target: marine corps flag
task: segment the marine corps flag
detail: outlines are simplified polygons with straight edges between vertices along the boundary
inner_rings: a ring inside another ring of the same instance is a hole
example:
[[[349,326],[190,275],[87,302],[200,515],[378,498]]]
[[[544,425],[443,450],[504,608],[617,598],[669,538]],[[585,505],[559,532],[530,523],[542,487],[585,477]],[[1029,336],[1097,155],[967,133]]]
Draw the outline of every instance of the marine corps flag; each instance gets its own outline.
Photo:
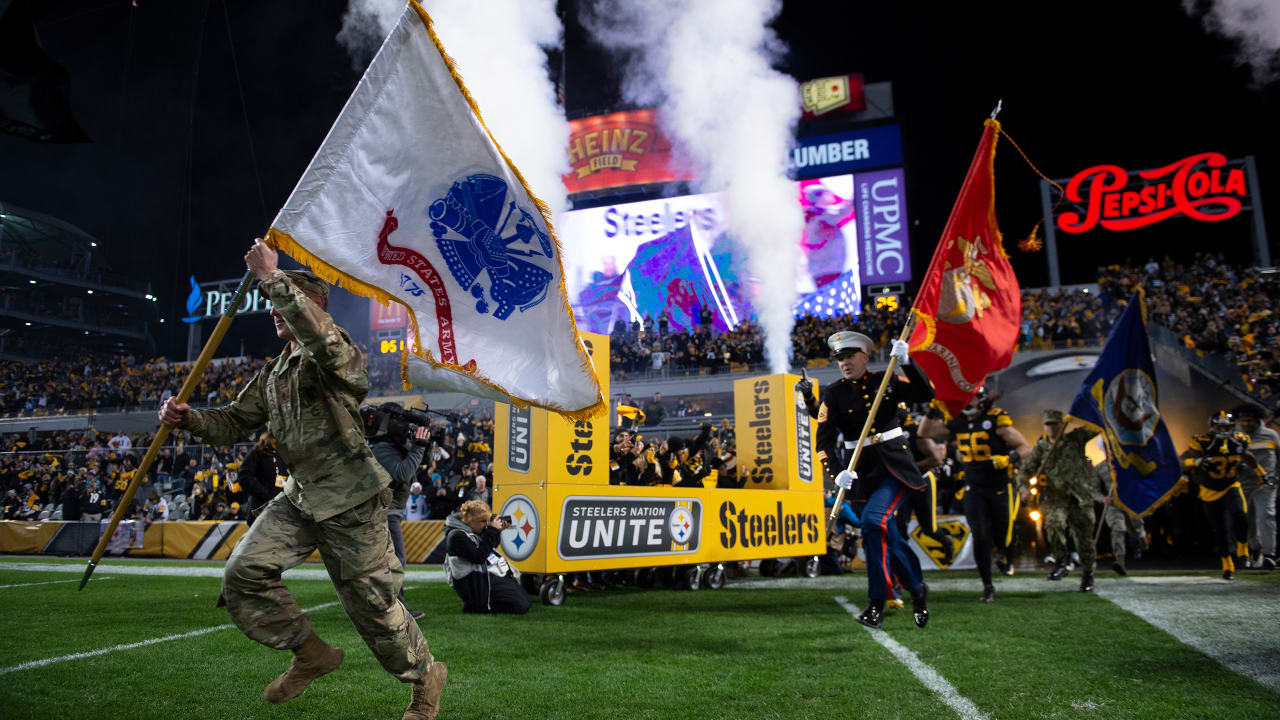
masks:
[[[411,0],[376,55],[268,233],[279,248],[329,281],[362,296],[403,303],[409,311],[407,349],[427,363],[403,374],[408,379],[548,409],[581,420],[605,407],[567,300],[562,277],[561,249],[551,226],[549,212],[489,132],[453,61],[446,55],[424,9]]]
[[[974,395],[988,373],[1003,368],[1010,362],[1018,335],[1021,316],[1020,288],[1004,249],[994,210],[993,166],[999,121],[989,119],[958,197],[913,306],[913,313],[918,320],[910,340],[910,356],[927,374],[948,418],[957,415]]]
[[[1128,306],[1111,332],[1093,371],[1088,375],[1070,409],[1071,418],[1104,435],[1107,459],[1113,480],[1113,501],[1124,510],[1140,517],[1149,514],[1170,497],[1179,484],[1182,473],[1176,449],[1158,409],[1155,371],[1146,329],[1143,291],[1139,289],[1131,298]]]

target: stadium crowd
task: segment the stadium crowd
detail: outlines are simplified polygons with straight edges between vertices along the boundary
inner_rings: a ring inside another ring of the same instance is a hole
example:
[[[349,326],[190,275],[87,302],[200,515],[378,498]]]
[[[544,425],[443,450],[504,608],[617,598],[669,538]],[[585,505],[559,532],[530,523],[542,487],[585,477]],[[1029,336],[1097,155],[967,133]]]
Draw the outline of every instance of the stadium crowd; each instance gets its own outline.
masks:
[[[142,361],[131,354],[123,357],[111,357],[84,355],[72,360],[52,360],[33,363],[0,360],[0,413],[8,415],[42,415],[63,414],[86,410],[117,411],[155,408],[168,397],[176,393],[185,379],[187,363],[173,363],[163,357]],[[209,366],[192,396],[192,403],[220,403],[231,399],[237,389],[264,364],[264,360],[244,357],[214,360]]]
[[[95,515],[109,516],[125,491],[155,433],[33,432],[5,435],[0,460],[0,511],[5,519],[95,519]],[[244,520],[278,492],[288,468],[277,467],[269,438],[264,431],[252,442],[222,448],[181,441],[162,448],[126,517],[153,520]],[[491,499],[493,420],[489,415],[477,417],[466,411],[449,420],[441,420],[431,428],[436,441],[418,471],[408,519],[444,518],[466,499]],[[186,434],[176,430],[172,437]]]

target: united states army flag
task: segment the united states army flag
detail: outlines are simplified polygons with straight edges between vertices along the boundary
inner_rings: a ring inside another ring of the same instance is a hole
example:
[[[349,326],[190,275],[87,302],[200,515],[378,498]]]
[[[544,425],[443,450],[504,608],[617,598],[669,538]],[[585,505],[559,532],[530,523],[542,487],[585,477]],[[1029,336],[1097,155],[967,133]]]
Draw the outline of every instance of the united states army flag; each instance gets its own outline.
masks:
[[[276,246],[334,284],[383,302],[401,302],[409,309],[408,350],[431,365],[432,375],[455,373],[449,380],[482,395],[545,408],[581,419],[605,407],[569,307],[562,277],[561,254],[547,207],[535,195],[485,125],[479,110],[433,29],[431,19],[417,2],[409,2],[268,232]]]

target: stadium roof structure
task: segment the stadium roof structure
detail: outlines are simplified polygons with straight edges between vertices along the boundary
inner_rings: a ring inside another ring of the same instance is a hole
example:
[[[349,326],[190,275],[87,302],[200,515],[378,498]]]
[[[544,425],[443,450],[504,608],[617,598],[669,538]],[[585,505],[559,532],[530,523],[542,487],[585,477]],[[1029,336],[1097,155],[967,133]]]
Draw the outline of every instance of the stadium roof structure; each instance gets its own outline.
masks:
[[[86,352],[109,353],[146,352],[155,346],[147,324],[156,318],[155,298],[147,284],[110,271],[94,237],[68,222],[0,201],[0,357],[24,360]]]

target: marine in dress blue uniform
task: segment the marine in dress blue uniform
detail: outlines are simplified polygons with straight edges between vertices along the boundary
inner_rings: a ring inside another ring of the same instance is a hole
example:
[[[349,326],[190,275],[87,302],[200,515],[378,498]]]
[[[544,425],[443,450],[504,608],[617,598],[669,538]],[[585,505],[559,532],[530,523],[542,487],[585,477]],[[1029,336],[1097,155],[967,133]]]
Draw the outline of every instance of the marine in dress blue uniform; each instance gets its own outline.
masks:
[[[817,455],[828,478],[852,491],[855,504],[864,504],[861,514],[867,562],[869,605],[857,619],[872,628],[882,628],[883,610],[892,586],[892,574],[911,592],[915,623],[922,628],[928,622],[927,593],[919,562],[893,519],[894,513],[908,501],[911,492],[928,489],[908,446],[908,436],[899,424],[897,403],[926,402],[934,397],[929,381],[908,361],[906,343],[895,340],[892,354],[899,359],[906,378],[895,376],[888,385],[856,467],[851,474],[846,468],[853,451],[871,408],[883,374],[866,370],[873,341],[861,333],[841,330],[827,340],[843,376],[825,389],[819,409],[816,441]]]

